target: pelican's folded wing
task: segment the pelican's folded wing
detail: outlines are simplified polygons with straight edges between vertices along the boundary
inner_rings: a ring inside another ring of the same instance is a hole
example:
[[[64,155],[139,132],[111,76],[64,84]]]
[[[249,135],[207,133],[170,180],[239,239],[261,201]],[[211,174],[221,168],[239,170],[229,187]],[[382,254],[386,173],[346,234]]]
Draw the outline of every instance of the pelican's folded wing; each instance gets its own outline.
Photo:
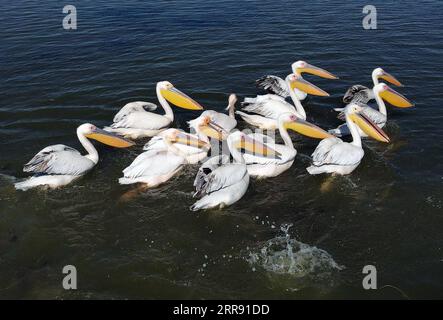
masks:
[[[123,170],[124,177],[127,178],[133,179],[141,177],[155,177],[165,175],[175,171],[182,165],[186,163],[186,160],[184,158],[166,150],[149,150],[141,154],[134,160],[130,166]]]
[[[296,113],[295,107],[287,102],[282,98],[278,96],[272,95],[266,95],[262,96],[258,96],[255,98],[246,98],[242,104],[242,111],[250,112],[258,114],[263,116],[267,118],[276,119],[283,113]]]
[[[213,171],[208,175],[208,180],[203,189],[203,193],[208,194],[233,185],[242,180],[247,173],[246,166],[233,163],[225,165],[219,167]]]
[[[113,122],[115,123],[121,121],[127,116],[132,113],[135,112],[141,111],[142,112],[145,110],[149,111],[153,111],[157,109],[157,105],[154,104],[149,102],[140,101],[137,101],[128,103],[123,107],[120,110],[114,117]]]
[[[322,140],[317,147],[312,155],[313,161],[313,165],[317,166],[328,165],[352,165],[356,164],[360,162],[363,155],[363,150],[354,146],[349,143],[344,143],[341,139],[333,137]]]
[[[63,175],[79,175],[83,174],[92,168],[95,164],[90,160],[83,156],[76,150],[67,146],[59,144],[47,147],[42,150],[33,157],[24,167],[24,172],[28,172],[44,174]]]

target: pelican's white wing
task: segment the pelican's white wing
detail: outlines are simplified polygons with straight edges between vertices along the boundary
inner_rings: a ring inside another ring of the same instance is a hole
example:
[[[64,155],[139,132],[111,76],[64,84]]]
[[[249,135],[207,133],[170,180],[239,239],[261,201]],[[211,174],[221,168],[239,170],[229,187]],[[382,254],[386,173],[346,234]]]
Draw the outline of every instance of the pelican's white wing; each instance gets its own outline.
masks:
[[[151,150],[143,153],[138,156],[133,162],[130,166],[123,170],[124,178],[128,179],[147,178],[162,176],[167,175],[174,172],[187,162],[183,157],[177,155],[172,152],[164,150]]]
[[[24,166],[23,171],[42,174],[55,175],[82,175],[94,167],[95,163],[83,156],[76,150],[70,147],[61,144],[50,146],[45,148],[38,153]]]
[[[157,130],[165,128],[170,124],[170,120],[165,116],[149,112],[143,111],[135,111],[124,115],[126,116],[121,117],[119,121],[113,123],[111,126],[112,129],[127,128],[141,129],[148,130]]]
[[[157,109],[157,105],[153,103],[141,101],[137,101],[128,103],[123,107],[120,110],[115,116],[113,120],[114,124],[121,121],[130,114],[134,112],[143,112],[144,110],[153,111]]]
[[[268,75],[256,80],[256,86],[268,92],[285,98],[289,96],[290,95],[287,84],[286,84],[285,80],[279,77],[271,75]]]
[[[363,113],[377,125],[381,128],[382,127],[386,124],[387,118],[388,117],[377,110],[366,105],[363,109]]]
[[[287,102],[281,97],[274,95],[264,95],[262,96],[258,96],[255,98],[246,98],[242,104],[242,111],[251,112],[262,116],[267,118],[276,119],[283,113],[292,113],[297,114],[294,106]]]
[[[196,186],[196,195],[207,195],[220,190],[234,185],[242,180],[247,174],[247,170],[245,165],[237,164],[233,163],[219,166],[212,170],[212,168],[208,166],[203,165],[199,171],[204,173],[204,179],[199,183],[195,182]]]
[[[350,143],[344,143],[340,138],[330,137],[322,140],[319,144],[315,150],[312,155],[313,161],[313,166],[333,165],[337,165],[348,166],[358,164],[361,160],[364,154],[363,149],[355,146]]]
[[[193,184],[197,191],[196,195],[200,190],[202,190],[203,185],[207,183],[207,176],[219,167],[230,162],[230,157],[227,155],[220,155],[218,156],[214,156],[210,158],[205,162],[202,164],[198,171],[195,179]]]
[[[233,130],[236,127],[237,123],[236,119],[233,118],[223,113],[218,112],[213,110],[207,110],[202,113],[200,117],[209,116],[211,117],[212,121],[221,127],[226,131],[229,132]]]

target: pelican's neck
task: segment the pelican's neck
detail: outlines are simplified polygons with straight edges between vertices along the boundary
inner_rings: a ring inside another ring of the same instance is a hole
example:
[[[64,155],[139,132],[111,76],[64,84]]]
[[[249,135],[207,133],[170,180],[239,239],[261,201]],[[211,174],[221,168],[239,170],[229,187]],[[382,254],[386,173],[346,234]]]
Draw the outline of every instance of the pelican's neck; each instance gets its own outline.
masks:
[[[286,81],[289,91],[290,95],[293,102],[297,111],[304,121],[305,119],[306,121],[306,114],[305,110],[300,101],[293,90],[292,91],[290,83],[287,79]]]
[[[242,154],[238,149],[233,146],[232,141],[228,140],[228,147],[233,158],[236,163],[246,164]]]
[[[346,121],[347,125],[350,130],[353,139],[354,140],[350,143],[356,146],[360,147],[362,146],[361,141],[361,137],[359,133],[357,125],[350,119],[348,115],[346,115]]]
[[[374,73],[372,75],[372,79],[374,87],[379,84],[379,80],[378,76]]]
[[[85,157],[92,161],[95,164],[97,164],[99,159],[99,156],[97,151],[93,145],[85,136],[85,135],[79,132],[77,132],[77,135],[80,142],[84,148],[88,153]]]
[[[374,96],[376,101],[379,108],[380,113],[381,113],[386,116],[387,116],[387,111],[386,106],[383,99],[380,96],[379,92],[375,92],[374,90]]]
[[[229,103],[227,109],[228,109],[228,113],[229,117],[235,119],[235,103]]]
[[[291,138],[290,137],[288,132],[284,125],[284,123],[283,121],[279,121],[279,131],[282,138],[286,146],[292,148],[290,149],[294,149],[293,143]]]
[[[158,87],[157,85],[156,90],[157,97],[161,105],[165,112],[165,114],[164,116],[170,120],[171,122],[175,119],[174,118],[173,112],[169,104],[163,96],[162,97],[161,91],[159,85]]]

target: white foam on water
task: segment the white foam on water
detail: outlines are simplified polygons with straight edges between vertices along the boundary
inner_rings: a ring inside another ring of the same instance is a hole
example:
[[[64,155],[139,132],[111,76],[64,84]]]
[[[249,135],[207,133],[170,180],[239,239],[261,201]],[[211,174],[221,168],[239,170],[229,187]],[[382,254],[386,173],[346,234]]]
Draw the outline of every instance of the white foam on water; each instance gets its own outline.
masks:
[[[337,264],[329,253],[322,249],[301,242],[291,238],[289,234],[289,230],[292,224],[285,224],[280,227],[283,235],[272,238],[259,247],[257,251],[253,251],[249,253],[249,257],[246,259],[250,264],[255,273],[259,267],[272,275],[279,275],[284,276],[287,281],[288,279],[296,280],[292,283],[298,287],[303,287],[313,285],[317,283],[328,286],[333,284],[339,271],[346,267]]]

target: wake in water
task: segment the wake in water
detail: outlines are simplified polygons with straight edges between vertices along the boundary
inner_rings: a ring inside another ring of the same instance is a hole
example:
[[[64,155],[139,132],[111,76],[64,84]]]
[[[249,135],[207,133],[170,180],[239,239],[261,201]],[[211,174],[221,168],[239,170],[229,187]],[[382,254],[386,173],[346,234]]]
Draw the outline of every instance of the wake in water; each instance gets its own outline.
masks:
[[[15,183],[17,180],[17,178],[13,176],[8,175],[0,173],[0,186],[11,184]]]
[[[283,276],[286,284],[294,285],[298,288],[311,286],[320,283],[323,285],[328,283],[332,286],[335,282],[339,271],[346,267],[337,264],[329,253],[314,246],[303,243],[291,238],[289,234],[289,230],[292,224],[285,224],[281,226],[281,231],[285,234],[273,238],[265,242],[258,251],[250,253],[247,259],[255,272],[256,267],[261,268],[270,273],[269,276]]]

